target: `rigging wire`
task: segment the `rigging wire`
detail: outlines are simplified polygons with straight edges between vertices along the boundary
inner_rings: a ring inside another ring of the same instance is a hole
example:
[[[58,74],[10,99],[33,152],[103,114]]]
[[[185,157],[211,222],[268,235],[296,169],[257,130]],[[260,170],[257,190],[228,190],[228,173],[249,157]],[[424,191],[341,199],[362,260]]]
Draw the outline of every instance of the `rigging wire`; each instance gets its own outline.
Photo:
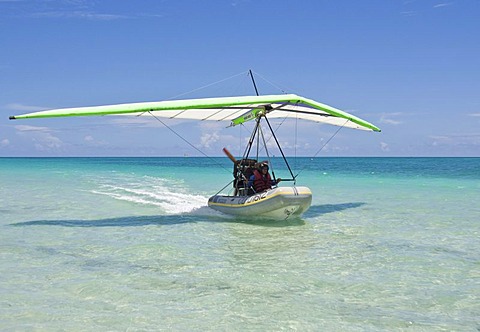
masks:
[[[243,122],[241,126],[239,126],[239,133],[240,131],[239,140],[239,148],[238,152],[239,156],[241,154],[242,140],[242,136]]]
[[[260,135],[257,135],[256,152],[256,157],[257,161],[259,159],[260,147]],[[261,125],[259,121],[259,125],[258,128],[261,133]]]
[[[292,168],[296,169],[297,167],[297,145],[298,127],[298,115],[296,112],[295,117],[296,117],[295,126],[295,131],[294,148],[294,167]]]
[[[272,133],[274,139],[279,150],[288,169],[292,177],[292,179],[294,182],[296,181],[295,176],[294,176],[287,159],[284,154],[284,153],[276,136],[267,117],[265,115],[264,117],[265,121],[267,124],[271,133]]]
[[[281,87],[268,80],[264,77],[263,76],[256,72],[254,72],[256,76],[260,77],[262,79],[266,82],[268,83],[275,88],[279,90],[283,93],[286,94],[288,94],[288,92],[286,91]]]
[[[192,90],[178,95],[172,97],[165,100],[172,100],[180,97],[186,95],[190,94],[209,87],[226,81],[242,75],[248,74],[248,72],[244,72],[246,71],[239,73],[232,76],[206,85]]]
[[[203,155],[222,168],[227,171],[231,172],[221,164],[216,161],[216,160],[209,156],[191,143],[186,139],[174,130],[159,118],[156,116],[150,111],[148,111],[148,113],[163,125],[178,137],[181,139],[191,147],[202,154]]]
[[[279,123],[274,131],[275,133],[278,132],[278,131],[283,124],[286,120],[288,118],[288,114],[287,116],[283,118],[283,120]],[[268,144],[273,137],[273,135],[269,135],[271,136],[267,139],[266,144],[267,142]],[[263,148],[259,151],[262,152],[265,148],[266,147],[261,147]]]
[[[269,153],[267,147],[263,131],[260,125],[259,130],[260,135],[261,135],[264,146],[265,151],[267,155],[268,162],[270,166],[269,166],[271,170],[274,182],[275,180],[276,182],[276,178],[273,166],[273,163],[271,162],[271,158]]]
[[[252,130],[251,132],[248,127],[244,125],[246,124],[242,123],[241,122],[240,127],[246,130],[246,136],[250,136],[252,134]],[[240,146],[242,146],[242,140],[240,143]],[[240,154],[238,155],[241,155],[241,151]]]
[[[254,130],[251,133],[250,137],[249,142],[248,142],[243,154],[242,159],[247,159],[250,154],[251,149],[253,144],[254,139],[258,129],[258,126],[260,126],[260,122],[257,118]]]
[[[232,180],[226,185],[215,194],[215,196],[219,194],[226,188],[232,184],[235,180],[234,178],[233,180]]]
[[[349,121],[348,118],[345,123],[337,129],[335,133],[330,137],[312,157],[309,157],[312,159],[316,157],[325,147],[338,133]],[[295,175],[295,179],[301,173],[305,170],[305,166]]]

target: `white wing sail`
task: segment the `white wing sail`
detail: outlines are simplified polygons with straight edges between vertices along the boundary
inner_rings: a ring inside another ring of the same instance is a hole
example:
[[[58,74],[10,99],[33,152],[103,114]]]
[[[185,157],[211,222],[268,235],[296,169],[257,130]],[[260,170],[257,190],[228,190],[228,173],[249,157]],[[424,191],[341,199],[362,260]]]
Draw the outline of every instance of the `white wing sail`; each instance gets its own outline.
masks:
[[[246,96],[179,100],[111,105],[73,108],[56,109],[37,112],[13,116],[9,119],[49,118],[54,117],[87,116],[114,115],[129,114],[139,115],[143,113],[150,113],[157,117],[176,119],[189,119],[203,121],[229,121],[231,125],[237,125],[255,119],[259,113],[268,114],[268,118],[294,118],[356,129],[375,131],[381,131],[378,127],[353,115],[330,106],[293,94],[284,95]]]

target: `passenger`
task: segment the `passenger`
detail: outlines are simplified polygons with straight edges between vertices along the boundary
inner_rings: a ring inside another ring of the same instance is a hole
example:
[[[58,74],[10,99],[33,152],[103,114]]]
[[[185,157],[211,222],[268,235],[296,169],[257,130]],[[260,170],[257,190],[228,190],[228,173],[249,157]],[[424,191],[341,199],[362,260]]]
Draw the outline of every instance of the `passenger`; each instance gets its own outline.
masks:
[[[269,170],[268,163],[264,162],[260,164],[259,170],[254,170],[253,174],[250,178],[248,184],[249,188],[253,187],[254,191],[257,193],[259,193],[270,189],[281,181],[280,177],[276,181],[272,179],[268,171]]]

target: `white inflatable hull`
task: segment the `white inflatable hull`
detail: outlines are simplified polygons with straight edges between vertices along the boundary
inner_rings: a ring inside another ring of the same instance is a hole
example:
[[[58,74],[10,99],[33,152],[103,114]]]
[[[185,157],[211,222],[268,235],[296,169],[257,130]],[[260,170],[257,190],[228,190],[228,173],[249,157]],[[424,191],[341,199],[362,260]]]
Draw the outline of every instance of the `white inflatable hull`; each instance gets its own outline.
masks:
[[[284,220],[293,216],[298,216],[305,212],[310,207],[312,199],[312,194],[310,189],[306,187],[279,187],[265,192],[249,196],[235,196],[217,195],[210,197],[208,204],[211,208],[226,214],[249,217],[254,217]]]

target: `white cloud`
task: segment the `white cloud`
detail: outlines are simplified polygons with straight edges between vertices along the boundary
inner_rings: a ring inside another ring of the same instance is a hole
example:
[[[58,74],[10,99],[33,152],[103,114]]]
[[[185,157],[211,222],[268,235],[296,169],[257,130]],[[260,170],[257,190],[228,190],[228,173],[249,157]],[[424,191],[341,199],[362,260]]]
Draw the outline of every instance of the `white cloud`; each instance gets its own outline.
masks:
[[[220,137],[217,132],[212,132],[214,133],[207,133],[203,134],[200,138],[200,147],[206,148],[210,148],[213,143],[217,142],[220,138]]]
[[[221,132],[225,127],[225,123],[213,122],[208,121],[204,122],[200,122],[198,126],[201,130],[200,142],[198,146],[200,148],[217,148],[214,146],[216,142],[221,141],[224,146],[232,143],[235,141],[233,135],[222,135]]]
[[[463,133],[459,134],[439,135],[432,135],[428,137],[433,141],[432,144],[436,146],[440,145],[457,146],[473,145],[474,146],[480,145],[480,133]]]
[[[449,2],[451,3],[440,3],[433,6],[433,8],[439,8],[449,6],[453,4],[454,3]]]
[[[395,120],[391,119],[384,118],[380,120],[380,123],[390,124],[393,125],[398,125],[403,123],[400,121]]]
[[[9,16],[18,17],[23,17],[43,19],[72,19],[98,21],[110,21],[126,19],[162,18],[166,16],[159,13],[145,12],[141,12],[137,13],[133,12],[120,13],[102,12],[98,9],[99,5],[99,1],[95,0],[38,0],[34,1],[30,0],[0,0],[0,3],[22,3],[22,6],[11,7]],[[6,15],[0,11],[0,15]]]
[[[82,19],[102,21],[108,21],[121,19],[125,19],[129,18],[129,16],[112,14],[98,13],[87,11],[53,11],[49,12],[34,13],[29,16],[31,17],[38,18],[63,18],[70,19],[68,18],[78,19]]]
[[[6,105],[5,104],[5,108],[10,110],[17,111],[27,111],[31,112],[44,110],[47,108],[45,107],[39,106],[27,105],[19,103],[11,103]]]
[[[9,139],[2,139],[4,140],[0,141],[0,147],[5,147],[9,145],[10,143]]]
[[[385,152],[389,152],[390,150],[389,145],[387,143],[383,142],[380,143],[381,150]]]
[[[448,139],[455,138],[464,138],[469,139],[473,138],[475,139],[480,138],[480,133],[461,133],[459,134],[455,134],[436,136],[429,136],[432,138],[440,138],[438,137],[445,138],[450,138]]]
[[[473,114],[468,114],[469,116],[476,117],[480,117],[480,113],[471,113]]]
[[[20,132],[49,132],[53,131],[49,128],[47,127],[41,127],[26,125],[18,125],[13,127]]]
[[[62,150],[65,146],[61,139],[52,134],[53,131],[49,128],[45,127],[40,127],[25,125],[18,125],[14,127],[17,131],[17,135],[31,139],[36,150],[39,151],[55,151]]]
[[[89,135],[88,135],[84,137],[84,142],[86,142],[89,146],[100,147],[108,146],[109,144],[107,141],[101,140],[100,141],[96,140],[93,136]]]
[[[444,136],[438,135],[432,135],[428,137],[435,140],[447,140],[451,138],[447,136],[442,135]]]
[[[382,114],[380,119],[379,122],[382,123],[393,125],[398,125],[403,124],[403,121],[397,120],[393,118],[403,115],[399,112],[396,113],[386,113]]]
[[[58,138],[52,135],[46,135],[41,137],[35,138],[33,138],[34,144],[35,147],[37,151],[45,151],[60,150],[64,145],[62,141]]]

